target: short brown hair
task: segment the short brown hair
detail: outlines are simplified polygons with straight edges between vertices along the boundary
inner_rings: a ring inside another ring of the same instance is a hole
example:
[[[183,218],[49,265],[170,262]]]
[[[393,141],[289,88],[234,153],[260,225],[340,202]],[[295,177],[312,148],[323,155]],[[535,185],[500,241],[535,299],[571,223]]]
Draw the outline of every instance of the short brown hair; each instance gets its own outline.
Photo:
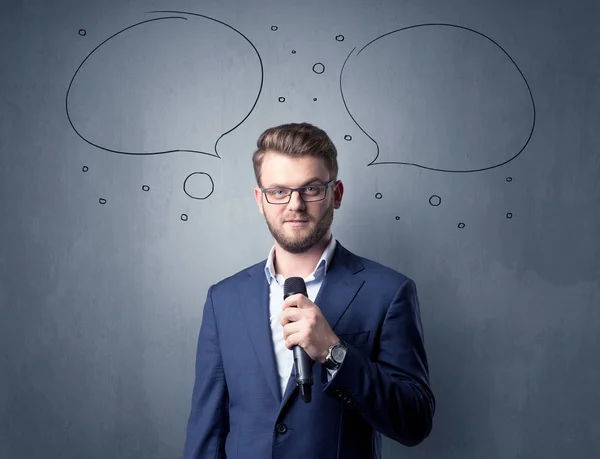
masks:
[[[330,174],[330,180],[336,180],[338,172],[337,149],[325,131],[308,123],[291,123],[269,128],[260,135],[257,141],[257,148],[252,157],[257,184],[261,187],[260,177],[262,162],[266,152],[271,151],[293,157],[311,156],[323,159]]]

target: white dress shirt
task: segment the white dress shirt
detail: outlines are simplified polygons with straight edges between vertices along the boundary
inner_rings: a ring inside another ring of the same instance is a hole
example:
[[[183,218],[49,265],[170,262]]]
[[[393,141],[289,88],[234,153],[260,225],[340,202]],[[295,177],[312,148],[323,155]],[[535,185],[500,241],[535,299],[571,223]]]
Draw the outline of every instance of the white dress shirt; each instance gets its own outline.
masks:
[[[290,376],[293,369],[293,352],[286,348],[283,336],[283,328],[280,322],[282,314],[283,294],[285,278],[281,275],[276,273],[274,266],[275,246],[273,246],[269,253],[265,267],[265,274],[270,287],[269,310],[270,308],[270,326],[277,365],[282,397],[285,390]],[[332,235],[330,240],[319,260],[314,271],[308,277],[304,278],[307,289],[308,298],[314,302],[322,284],[331,260],[336,244],[335,238]],[[328,378],[330,379],[336,372],[332,370],[328,370]]]

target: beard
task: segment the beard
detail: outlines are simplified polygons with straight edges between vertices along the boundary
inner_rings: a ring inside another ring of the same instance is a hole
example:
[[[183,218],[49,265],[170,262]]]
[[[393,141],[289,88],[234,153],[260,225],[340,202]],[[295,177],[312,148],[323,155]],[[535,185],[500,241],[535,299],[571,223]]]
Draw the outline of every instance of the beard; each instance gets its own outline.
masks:
[[[280,227],[276,228],[265,214],[265,220],[272,235],[281,248],[290,253],[296,254],[306,252],[318,243],[325,235],[330,228],[333,220],[334,211],[333,202],[325,211],[323,215],[317,222],[315,227],[306,234],[296,234],[291,237],[285,234],[282,223]],[[307,213],[301,213],[293,217],[311,222],[315,220]]]

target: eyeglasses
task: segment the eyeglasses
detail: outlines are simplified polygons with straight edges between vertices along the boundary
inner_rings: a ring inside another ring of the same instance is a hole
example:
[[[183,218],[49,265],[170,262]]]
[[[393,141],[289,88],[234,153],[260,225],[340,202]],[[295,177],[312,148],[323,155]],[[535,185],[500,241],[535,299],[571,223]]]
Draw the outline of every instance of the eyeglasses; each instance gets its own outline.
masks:
[[[332,180],[325,184],[320,184],[308,185],[296,188],[277,187],[269,188],[260,188],[269,204],[288,204],[294,191],[297,191],[304,202],[314,202],[324,200],[326,196],[328,188],[335,184],[336,180]]]

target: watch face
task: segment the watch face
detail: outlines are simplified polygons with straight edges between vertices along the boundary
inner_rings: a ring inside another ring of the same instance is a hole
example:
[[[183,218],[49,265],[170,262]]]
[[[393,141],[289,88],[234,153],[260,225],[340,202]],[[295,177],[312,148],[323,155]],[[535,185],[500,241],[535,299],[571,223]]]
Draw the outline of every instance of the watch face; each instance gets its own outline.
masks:
[[[341,363],[345,357],[346,351],[345,347],[341,346],[336,346],[332,349],[332,353],[331,356],[333,360],[339,363]]]

